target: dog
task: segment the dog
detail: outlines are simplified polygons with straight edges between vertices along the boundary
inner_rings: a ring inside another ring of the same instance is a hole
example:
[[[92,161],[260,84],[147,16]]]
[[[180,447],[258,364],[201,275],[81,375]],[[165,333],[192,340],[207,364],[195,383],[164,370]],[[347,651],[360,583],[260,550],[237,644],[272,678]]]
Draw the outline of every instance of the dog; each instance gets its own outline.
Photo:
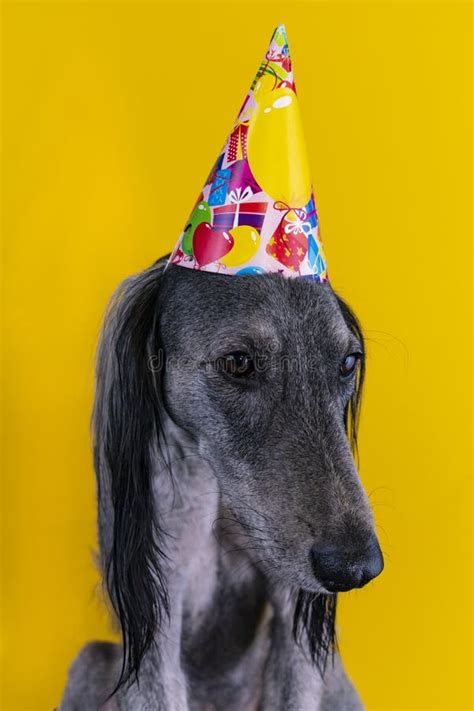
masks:
[[[383,570],[383,560],[368,501],[353,460],[364,373],[364,338],[355,315],[329,284],[268,274],[235,278],[169,265],[165,257],[145,271],[126,280],[115,293],[107,312],[98,351],[96,391],[93,419],[100,558],[105,586],[121,630],[122,644],[91,642],[82,649],[70,670],[60,710],[211,711],[353,711],[364,708],[342,666],[335,638],[336,594],[363,586]]]

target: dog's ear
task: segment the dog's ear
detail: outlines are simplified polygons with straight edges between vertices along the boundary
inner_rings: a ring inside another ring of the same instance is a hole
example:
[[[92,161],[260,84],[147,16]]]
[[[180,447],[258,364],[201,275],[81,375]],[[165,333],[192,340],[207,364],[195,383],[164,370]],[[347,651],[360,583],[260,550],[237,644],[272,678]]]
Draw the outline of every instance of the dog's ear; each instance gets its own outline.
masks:
[[[297,594],[293,623],[293,635],[296,642],[301,643],[302,638],[306,637],[311,658],[323,677],[329,659],[337,648],[336,623],[337,595],[314,594],[302,590]],[[344,422],[348,438],[355,456],[358,456],[357,435],[363,385],[365,373],[365,358],[363,357],[360,363],[354,391],[346,407],[344,414]],[[334,292],[339,307],[345,322],[350,331],[359,340],[364,357],[365,347],[363,333],[358,319],[344,300]]]
[[[146,271],[125,281],[112,298],[105,320],[98,354],[95,404],[93,417],[95,466],[98,486],[99,532],[104,583],[121,626],[123,641],[123,667],[117,687],[136,678],[144,655],[152,644],[163,617],[168,611],[168,599],[162,568],[164,556],[162,532],[157,521],[153,504],[152,469],[156,468],[156,457],[161,456],[166,466],[164,452],[160,451],[162,406],[161,399],[161,368],[150,368],[150,359],[161,354],[159,320],[160,285],[166,260],[162,260]]]
[[[360,342],[363,354],[358,371],[355,388],[344,414],[344,418],[347,434],[354,454],[357,460],[358,454],[358,450],[357,437],[363,387],[365,376],[365,345],[363,333],[361,326],[355,314],[344,300],[336,293],[336,298],[340,309],[347,326],[353,334]]]

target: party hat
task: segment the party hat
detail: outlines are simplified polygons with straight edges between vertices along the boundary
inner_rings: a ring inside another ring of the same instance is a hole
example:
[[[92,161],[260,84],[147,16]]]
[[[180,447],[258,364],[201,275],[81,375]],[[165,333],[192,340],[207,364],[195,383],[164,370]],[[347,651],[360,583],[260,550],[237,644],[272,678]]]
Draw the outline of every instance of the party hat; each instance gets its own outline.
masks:
[[[274,32],[267,52],[247,95],[230,134],[205,184],[168,263],[194,269],[230,275],[245,275],[275,272],[287,277],[301,277],[322,282],[327,280],[327,269],[319,233],[318,220],[285,27],[281,24]]]

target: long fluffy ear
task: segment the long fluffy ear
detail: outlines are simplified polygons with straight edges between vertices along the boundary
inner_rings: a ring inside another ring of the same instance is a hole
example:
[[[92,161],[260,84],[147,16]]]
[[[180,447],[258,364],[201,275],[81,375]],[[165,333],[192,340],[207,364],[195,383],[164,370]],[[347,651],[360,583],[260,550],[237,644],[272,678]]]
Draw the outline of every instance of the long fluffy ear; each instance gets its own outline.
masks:
[[[361,326],[356,316],[349,306],[340,296],[336,294],[337,301],[347,326],[360,342],[364,356],[361,360],[354,391],[345,411],[345,422],[347,434],[355,456],[358,457],[358,450],[357,437],[362,395],[363,387],[365,376],[365,345],[364,338]]]
[[[293,620],[293,636],[296,642],[301,645],[303,639],[306,638],[310,657],[322,676],[324,676],[328,660],[334,653],[337,647],[336,626],[336,616],[337,596],[308,592],[300,589],[297,594]]]
[[[123,641],[123,663],[121,675],[116,688],[137,678],[143,656],[152,644],[163,617],[168,611],[168,598],[162,570],[164,554],[162,532],[157,522],[153,504],[152,485],[152,467],[158,451],[161,429],[160,373],[149,367],[150,356],[160,353],[159,308],[160,283],[165,259],[146,271],[125,281],[113,296],[105,320],[98,352],[95,407],[93,417],[95,466],[97,479],[101,560],[107,590],[121,626]]]
[[[336,624],[337,595],[314,594],[301,590],[297,594],[293,623],[293,634],[295,641],[300,643],[304,636],[307,640],[311,659],[323,676],[329,659],[337,647]],[[354,455],[358,456],[357,435],[363,385],[365,373],[365,360],[363,356],[360,365],[355,388],[344,414],[345,427]],[[348,327],[360,342],[364,357],[365,351],[364,339],[361,327],[357,318],[351,309],[339,295],[335,294],[341,312]]]

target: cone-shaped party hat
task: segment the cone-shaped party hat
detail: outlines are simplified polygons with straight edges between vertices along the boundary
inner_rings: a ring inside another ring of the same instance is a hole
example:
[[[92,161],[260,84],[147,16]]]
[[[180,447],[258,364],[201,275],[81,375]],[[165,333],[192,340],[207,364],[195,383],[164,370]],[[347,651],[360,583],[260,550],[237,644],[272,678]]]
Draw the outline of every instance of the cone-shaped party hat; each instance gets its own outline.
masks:
[[[269,48],[247,95],[230,134],[211,172],[172,254],[169,263],[184,267],[230,275],[243,275],[275,272],[287,277],[298,277],[327,281],[327,269],[318,230],[318,220],[287,39],[284,26],[280,25],[273,34]]]

